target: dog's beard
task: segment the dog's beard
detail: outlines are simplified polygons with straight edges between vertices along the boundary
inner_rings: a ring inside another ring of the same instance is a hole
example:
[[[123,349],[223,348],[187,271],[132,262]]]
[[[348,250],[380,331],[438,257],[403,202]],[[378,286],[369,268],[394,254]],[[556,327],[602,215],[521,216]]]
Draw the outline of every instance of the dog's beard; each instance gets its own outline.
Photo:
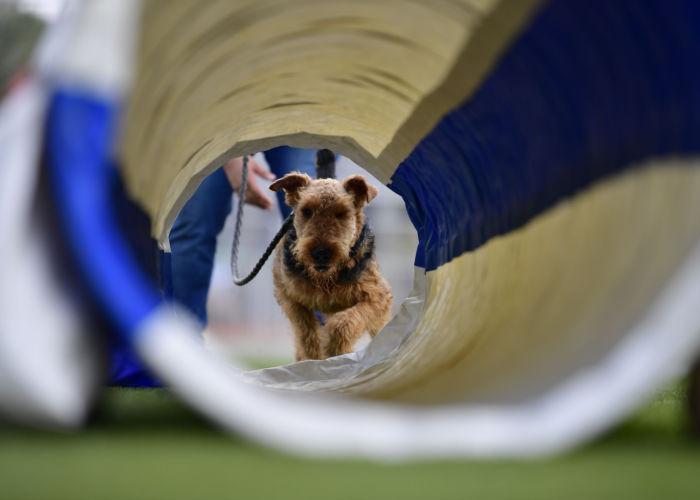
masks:
[[[338,274],[337,269],[333,266],[327,265],[320,265],[305,258],[300,250],[300,245],[295,245],[291,250],[291,256],[293,260],[289,259],[287,262],[287,267],[292,270],[296,269],[296,273],[302,275],[316,287],[328,293],[335,283]]]
[[[314,286],[329,294],[336,282],[338,273],[336,267],[331,267],[322,272],[320,272],[313,268],[307,268],[307,275]]]

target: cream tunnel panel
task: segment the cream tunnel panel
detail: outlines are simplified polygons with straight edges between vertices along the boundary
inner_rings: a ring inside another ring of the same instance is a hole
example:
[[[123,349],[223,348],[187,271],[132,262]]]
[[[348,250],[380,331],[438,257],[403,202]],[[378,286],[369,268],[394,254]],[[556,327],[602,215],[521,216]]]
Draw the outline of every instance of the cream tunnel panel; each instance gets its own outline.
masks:
[[[365,2],[361,1],[231,2],[144,2],[140,56],[124,138],[124,171],[131,193],[154,219],[153,232],[162,243],[180,207],[204,177],[228,157],[260,151],[279,145],[329,148],[354,160],[386,183],[397,166],[444,114],[458,104],[483,77],[498,53],[535,8],[537,2],[518,2],[518,6],[505,6],[490,0],[475,2]]]

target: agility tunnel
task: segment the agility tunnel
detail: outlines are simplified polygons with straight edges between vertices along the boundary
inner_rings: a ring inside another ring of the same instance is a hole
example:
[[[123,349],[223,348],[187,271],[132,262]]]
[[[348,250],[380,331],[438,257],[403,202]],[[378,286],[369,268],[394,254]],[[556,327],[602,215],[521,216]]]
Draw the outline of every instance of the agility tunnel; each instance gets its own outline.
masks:
[[[561,451],[592,438],[618,422],[664,384],[685,371],[700,349],[700,63],[700,5],[693,1],[608,1],[598,0],[379,2],[350,1],[172,2],[150,1],[78,2],[48,34],[38,55],[35,75],[6,99],[1,117],[6,173],[14,181],[1,226],[3,271],[27,284],[24,296],[3,286],[0,356],[17,360],[23,342],[60,342],[30,369],[18,362],[0,365],[0,409],[22,421],[72,427],[82,422],[95,390],[93,332],[59,287],[45,277],[26,278],[51,260],[47,251],[28,251],[45,229],[29,215],[44,164],[49,192],[55,198],[68,246],[95,301],[153,371],[188,403],[224,428],[273,446],[307,455],[400,460],[429,457],[530,457]],[[330,149],[355,161],[402,197],[419,237],[415,260],[415,286],[398,314],[365,349],[349,355],[244,373],[204,350],[187,315],[161,302],[154,285],[140,272],[118,227],[105,185],[118,168],[131,198],[149,214],[153,236],[167,250],[167,234],[179,210],[204,177],[228,159],[282,145]],[[29,302],[44,301],[42,318],[16,319],[30,313]],[[36,364],[52,376],[37,381]]]

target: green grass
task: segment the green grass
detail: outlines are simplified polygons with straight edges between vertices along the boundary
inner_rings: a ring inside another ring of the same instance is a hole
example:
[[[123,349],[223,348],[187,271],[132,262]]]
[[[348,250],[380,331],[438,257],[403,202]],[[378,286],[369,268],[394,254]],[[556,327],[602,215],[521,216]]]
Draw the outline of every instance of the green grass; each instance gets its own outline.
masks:
[[[0,499],[113,499],[196,499],[232,498],[251,499],[443,499],[456,498],[593,499],[604,498],[663,499],[700,498],[700,446],[688,437],[682,384],[661,393],[656,399],[613,432],[594,443],[569,454],[544,461],[521,462],[436,461],[398,465],[381,465],[359,461],[313,461],[281,454],[217,431],[164,390],[107,389],[92,424],[76,434],[59,434],[0,427]]]

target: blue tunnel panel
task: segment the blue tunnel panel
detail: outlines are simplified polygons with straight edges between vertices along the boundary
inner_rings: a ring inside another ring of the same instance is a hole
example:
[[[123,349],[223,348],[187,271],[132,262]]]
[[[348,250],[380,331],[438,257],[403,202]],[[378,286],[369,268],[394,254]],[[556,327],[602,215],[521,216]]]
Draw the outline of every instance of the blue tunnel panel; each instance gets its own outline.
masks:
[[[479,89],[468,100],[442,120],[397,169],[388,186],[403,197],[419,236],[416,265],[432,270],[495,237],[517,229],[554,204],[602,178],[615,174],[648,158],[700,154],[700,28],[700,3],[690,0],[662,1],[553,0],[545,5],[507,51]]]

